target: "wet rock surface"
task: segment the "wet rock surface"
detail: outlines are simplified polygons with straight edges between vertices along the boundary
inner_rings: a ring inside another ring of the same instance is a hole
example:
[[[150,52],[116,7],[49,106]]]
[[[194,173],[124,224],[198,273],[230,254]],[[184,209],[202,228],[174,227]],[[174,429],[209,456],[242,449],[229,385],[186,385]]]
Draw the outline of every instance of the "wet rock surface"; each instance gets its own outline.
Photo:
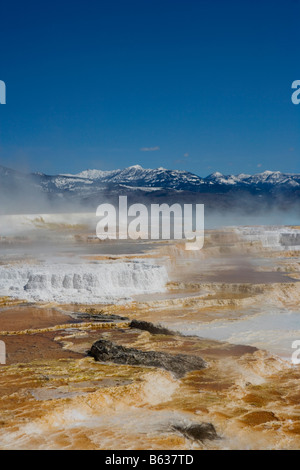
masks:
[[[200,357],[181,354],[175,355],[154,351],[143,351],[132,348],[127,348],[116,344],[107,340],[100,340],[95,342],[88,354],[93,357],[96,361],[105,362],[111,362],[120,364],[145,367],[145,366],[161,368],[171,372],[179,379],[189,372],[206,368],[207,366],[206,362]]]
[[[186,437],[186,438],[198,441],[211,440],[220,439],[216,431],[214,426],[210,423],[202,423],[198,424],[196,423],[186,425],[173,425],[171,429],[178,431]]]
[[[121,321],[126,321],[130,320],[126,317],[124,317],[119,315],[103,313],[77,313],[77,312],[70,315],[74,318],[75,318],[80,321],[88,321],[106,323],[111,323]]]
[[[152,334],[171,335],[175,335],[176,333],[160,325],[156,325],[150,322],[145,321],[133,320],[132,320],[129,326],[130,328],[137,329],[145,331],[147,331]]]

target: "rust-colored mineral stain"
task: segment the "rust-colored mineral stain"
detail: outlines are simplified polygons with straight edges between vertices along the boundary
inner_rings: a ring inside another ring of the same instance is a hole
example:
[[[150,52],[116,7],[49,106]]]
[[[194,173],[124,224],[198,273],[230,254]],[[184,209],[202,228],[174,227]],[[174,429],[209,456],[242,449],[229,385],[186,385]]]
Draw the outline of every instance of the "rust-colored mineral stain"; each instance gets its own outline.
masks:
[[[242,416],[242,421],[248,425],[253,426],[261,425],[262,424],[276,421],[280,421],[279,420],[273,412],[267,411],[254,411],[247,414],[243,417]]]
[[[24,306],[20,306],[5,308],[0,311],[0,331],[14,331],[32,329],[46,328],[70,322],[72,320],[68,315],[64,315],[54,308],[45,308],[31,307],[26,305]]]
[[[171,450],[239,448],[262,449],[300,449],[300,400],[299,389],[300,367],[291,368],[276,357],[250,346],[235,345],[196,337],[154,334],[136,329],[130,329],[128,322],[104,324],[93,322],[93,315],[99,313],[115,314],[156,323],[162,322],[171,329],[176,322],[212,322],[219,319],[234,321],[244,315],[241,306],[279,299],[282,306],[286,302],[299,308],[299,283],[288,283],[289,268],[297,270],[295,255],[289,252],[271,254],[263,252],[255,256],[265,257],[277,267],[277,263],[283,271],[272,272],[269,264],[259,271],[251,265],[251,246],[246,246],[247,255],[244,259],[241,254],[245,246],[238,247],[238,237],[230,231],[219,233],[210,230],[204,250],[197,255],[184,252],[181,245],[165,246],[163,253],[174,266],[174,279],[165,295],[140,298],[125,305],[64,305],[56,306],[28,305],[5,298],[0,299],[0,332],[6,332],[0,339],[5,342],[7,351],[7,365],[0,366],[0,449],[20,448],[29,449],[164,449]],[[209,364],[206,369],[191,372],[179,380],[166,371],[148,367],[97,363],[85,353],[98,339],[107,339],[120,345],[145,351],[160,351],[172,354],[189,354],[201,357]],[[212,423],[221,439],[210,442],[195,442],[173,430],[177,422]],[[122,256],[90,255],[89,260],[114,262]],[[75,312],[89,313],[92,317],[85,324],[70,315]],[[231,249],[236,254],[230,269],[223,264],[230,257]],[[199,273],[199,264],[207,262],[207,269]],[[128,260],[137,256],[129,255],[121,257]],[[162,256],[157,252],[150,258]]]

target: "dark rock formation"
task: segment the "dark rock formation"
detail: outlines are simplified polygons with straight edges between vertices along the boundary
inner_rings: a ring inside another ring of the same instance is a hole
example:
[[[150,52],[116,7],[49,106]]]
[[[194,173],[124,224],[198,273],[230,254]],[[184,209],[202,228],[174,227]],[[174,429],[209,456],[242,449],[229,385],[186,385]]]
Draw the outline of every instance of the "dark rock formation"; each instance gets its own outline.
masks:
[[[153,323],[144,321],[132,320],[129,326],[131,328],[147,331],[152,334],[171,335],[175,335],[176,333],[163,327],[160,325],[154,325]]]
[[[108,322],[111,323],[119,321],[128,321],[130,320],[126,317],[118,316],[120,315],[101,313],[76,313],[74,312],[71,316],[76,319],[80,321],[84,321],[99,322],[104,323]]]
[[[178,378],[182,377],[187,373],[196,370],[200,370],[206,367],[207,365],[203,359],[199,357],[180,354],[178,355],[173,355],[162,352],[150,351],[143,351],[132,348],[128,348],[118,345],[107,340],[100,340],[95,342],[88,354],[93,357],[96,361],[107,362],[111,362],[119,364],[126,364],[134,366],[146,366],[162,368],[173,373]]]
[[[211,423],[202,423],[198,424],[194,423],[189,425],[173,425],[171,429],[178,431],[183,434],[186,438],[195,440],[199,441],[220,439],[214,427]]]

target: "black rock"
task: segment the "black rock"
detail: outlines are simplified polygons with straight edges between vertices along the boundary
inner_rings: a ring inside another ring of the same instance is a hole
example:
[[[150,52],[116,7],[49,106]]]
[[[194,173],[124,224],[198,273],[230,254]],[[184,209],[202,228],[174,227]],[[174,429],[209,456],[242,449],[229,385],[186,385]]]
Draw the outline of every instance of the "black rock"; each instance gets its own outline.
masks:
[[[210,423],[202,423],[198,424],[194,423],[186,426],[184,425],[173,425],[173,429],[183,434],[187,438],[199,441],[220,439],[216,431],[214,426]]]
[[[95,342],[88,354],[93,357],[96,361],[107,362],[111,362],[119,364],[125,364],[135,366],[145,366],[162,368],[173,373],[178,378],[182,377],[187,373],[192,371],[204,369],[207,365],[205,361],[200,357],[180,354],[176,355],[173,355],[162,352],[150,351],[143,351],[132,348],[127,348],[116,344],[107,340],[100,340]]]
[[[131,328],[147,331],[152,334],[171,335],[175,335],[176,333],[163,327],[160,325],[154,325],[153,323],[144,321],[132,320],[129,326]]]
[[[113,314],[107,314],[99,313],[95,314],[87,313],[73,313],[72,316],[78,320],[81,321],[99,322],[103,323],[107,323],[107,322],[111,323],[119,321],[126,321],[130,320],[128,318]]]

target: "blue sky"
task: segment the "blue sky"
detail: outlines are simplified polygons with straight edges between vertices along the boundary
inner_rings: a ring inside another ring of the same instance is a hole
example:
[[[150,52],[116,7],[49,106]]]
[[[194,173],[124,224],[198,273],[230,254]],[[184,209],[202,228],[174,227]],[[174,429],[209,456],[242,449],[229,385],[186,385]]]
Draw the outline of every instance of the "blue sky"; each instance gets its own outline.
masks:
[[[269,169],[300,173],[300,107],[291,103],[291,83],[300,78],[299,56],[300,36],[300,2],[296,0],[214,0],[103,0],[46,2],[10,0],[1,4],[0,57],[0,79],[7,83],[7,105],[0,105],[0,164],[19,169],[49,173],[70,172],[75,173],[87,168],[112,169],[137,164],[147,167],[160,167],[185,169],[204,176],[215,171],[226,173],[255,173]]]

